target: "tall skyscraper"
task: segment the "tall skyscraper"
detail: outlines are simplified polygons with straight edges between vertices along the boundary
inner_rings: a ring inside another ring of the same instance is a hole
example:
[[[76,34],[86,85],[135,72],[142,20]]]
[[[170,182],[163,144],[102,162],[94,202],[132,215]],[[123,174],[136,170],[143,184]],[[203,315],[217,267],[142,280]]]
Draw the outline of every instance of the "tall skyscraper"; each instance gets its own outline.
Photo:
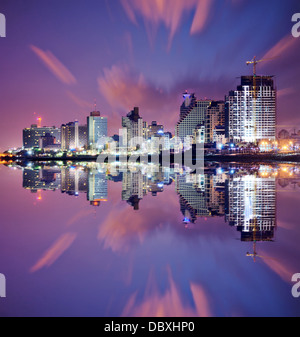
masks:
[[[214,131],[221,127],[225,128],[225,102],[223,101],[212,101],[210,105],[207,110],[207,114],[205,122],[205,130],[206,128],[205,137],[205,142],[208,143],[213,143],[217,140],[214,137]]]
[[[180,138],[182,142],[187,141],[190,139],[190,143],[192,143],[194,139],[195,130],[199,129],[199,126],[205,123],[207,115],[207,110],[211,103],[211,100],[197,100],[194,94],[184,93],[183,96],[184,100],[181,106],[180,111],[180,119],[176,126],[175,135]]]
[[[143,121],[139,114],[139,108],[135,107],[132,111],[128,113],[126,117],[122,117],[122,139],[121,146],[127,148],[127,150],[137,150],[141,147],[144,140],[146,136],[144,128],[147,127]]]
[[[28,149],[36,147],[39,147],[40,139],[41,137],[45,137],[47,133],[48,134],[53,137],[55,138],[55,143],[58,144],[61,142],[61,130],[60,128],[52,127],[38,127],[37,124],[33,124],[30,128],[27,128],[23,129],[23,145],[24,149]]]
[[[236,90],[230,92],[226,99],[226,133],[229,140],[234,142],[257,143],[263,140],[275,141],[276,137],[276,90],[272,76],[241,76],[241,83]]]
[[[77,150],[81,149],[86,148],[87,144],[87,126],[85,125],[79,125],[78,121],[74,121],[76,122],[72,122],[65,124],[64,123],[61,127],[61,146],[62,150]]]
[[[108,131],[107,128],[107,117],[102,117],[99,111],[94,111],[89,114],[91,115],[87,117],[88,137],[88,145],[89,149],[96,150],[102,149],[105,145],[105,143]]]

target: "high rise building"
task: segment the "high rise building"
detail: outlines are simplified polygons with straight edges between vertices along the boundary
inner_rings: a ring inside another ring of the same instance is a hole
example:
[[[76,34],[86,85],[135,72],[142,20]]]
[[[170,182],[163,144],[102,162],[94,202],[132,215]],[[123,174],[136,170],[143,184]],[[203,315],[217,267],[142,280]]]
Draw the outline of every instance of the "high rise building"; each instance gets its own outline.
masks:
[[[205,121],[205,130],[206,128],[205,137],[205,142],[208,143],[214,143],[216,139],[214,139],[214,132],[216,129],[220,129],[220,127],[225,127],[225,102],[223,101],[212,101],[210,105],[207,110],[207,115]]]
[[[91,115],[87,117],[88,140],[88,145],[89,149],[96,150],[101,149],[103,148],[105,144],[108,131],[107,128],[107,117],[102,117],[99,111],[94,111],[89,114]]]
[[[54,127],[38,127],[37,124],[33,124],[30,128],[27,128],[23,129],[23,145],[24,149],[28,149],[36,147],[39,147],[40,139],[41,137],[45,137],[47,133],[48,134],[56,139],[55,140],[55,141],[58,145],[61,141],[61,129]]]
[[[175,135],[180,138],[182,142],[189,143],[191,144],[194,140],[195,130],[199,129],[199,126],[206,123],[207,111],[208,107],[210,106],[211,102],[210,100],[197,100],[194,94],[190,94],[186,92],[183,95],[184,100],[181,106],[180,111],[180,119],[176,126]]]
[[[79,125],[78,121],[74,121],[76,122],[72,122],[65,124],[64,123],[61,127],[61,146],[62,150],[79,150],[87,147],[87,126],[85,125]]]
[[[155,135],[162,135],[164,132],[164,126],[162,125],[158,125],[156,121],[152,121],[151,125],[148,126],[148,138],[150,138]]]
[[[126,117],[122,117],[122,139],[121,146],[126,148],[130,151],[140,149],[144,140],[146,139],[145,130],[146,126],[139,114],[139,108],[135,107],[132,111],[128,113]]]
[[[230,91],[229,95],[226,98],[226,134],[230,141],[235,142],[258,143],[262,140],[275,141],[276,137],[276,90],[272,76],[241,76],[241,83],[235,91]]]

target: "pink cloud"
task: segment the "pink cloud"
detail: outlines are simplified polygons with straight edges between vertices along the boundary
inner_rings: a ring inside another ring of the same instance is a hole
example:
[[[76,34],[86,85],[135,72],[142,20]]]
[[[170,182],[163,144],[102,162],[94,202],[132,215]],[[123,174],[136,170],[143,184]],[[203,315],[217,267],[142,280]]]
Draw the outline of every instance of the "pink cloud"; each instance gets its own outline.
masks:
[[[122,0],[121,2],[128,17],[132,23],[137,24],[137,16],[140,15],[144,19],[148,34],[150,37],[148,25],[151,25],[152,29],[156,30],[161,23],[169,30],[169,49],[175,34],[178,30],[182,21],[188,15],[190,11],[194,10],[195,12],[190,32],[192,34],[198,33],[202,31],[207,21],[213,1],[213,0],[152,0],[153,1],[145,0],[131,0],[130,2],[127,0]]]
[[[211,6],[213,5],[213,1],[211,0],[203,0],[198,2],[197,8],[194,17],[192,25],[190,31],[191,35],[201,32],[204,28],[211,10]]]
[[[290,282],[292,275],[296,272],[289,266],[288,266],[282,262],[279,261],[279,260],[267,257],[263,257],[262,259],[265,264],[283,280],[286,282]],[[262,254],[264,254],[263,251]]]
[[[127,66],[111,66],[113,67],[104,69],[104,75],[98,78],[98,83],[100,91],[112,108],[124,113],[128,112],[135,106],[141,107],[141,113],[151,113],[152,117],[161,116],[161,112],[168,107],[170,112],[170,94],[159,88],[149,81],[147,81],[142,73],[138,73],[132,70]]]
[[[263,59],[275,58],[279,58],[281,56],[285,53],[289,51],[292,47],[296,45],[298,41],[290,34],[289,34],[283,38],[275,45],[264,55]]]
[[[169,283],[168,287],[162,295],[157,288],[155,279],[150,275],[148,279],[148,283],[144,298],[141,302],[137,299],[137,293],[134,293],[129,299],[123,311],[122,316],[127,317],[211,317],[211,312],[209,302],[206,294],[202,286],[195,284],[190,284],[190,288],[195,306],[193,306],[185,302],[174,280],[169,266],[167,266],[168,279]]]
[[[89,102],[84,100],[77,96],[72,92],[68,90],[66,92],[67,95],[75,104],[84,109],[92,109],[94,105]]]
[[[39,270],[44,267],[48,267],[52,265],[71,245],[75,239],[77,235],[73,233],[66,233],[59,238],[43,255],[30,270],[30,272],[35,272]]]
[[[291,87],[287,87],[289,88],[285,88],[278,90],[277,94],[278,98],[284,96],[294,94],[296,92],[295,88]]]
[[[44,51],[37,47],[33,45],[29,46],[33,52],[38,56],[50,71],[62,82],[69,85],[74,84],[77,82],[75,78],[72,74],[50,51]]]

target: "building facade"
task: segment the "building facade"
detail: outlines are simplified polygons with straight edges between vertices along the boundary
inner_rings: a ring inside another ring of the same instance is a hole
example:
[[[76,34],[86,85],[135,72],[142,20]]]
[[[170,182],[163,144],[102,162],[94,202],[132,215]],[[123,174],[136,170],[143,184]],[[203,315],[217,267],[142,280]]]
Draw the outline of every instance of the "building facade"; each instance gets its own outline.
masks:
[[[79,150],[83,149],[87,147],[87,126],[85,125],[79,125],[78,121],[74,121],[76,122],[72,122],[65,124],[64,123],[61,127],[61,146],[62,150],[66,151],[71,150]]]
[[[99,111],[95,111],[90,113],[90,116],[87,117],[88,142],[88,145],[89,149],[96,150],[101,149],[103,148],[105,144],[105,140],[107,136],[108,131],[107,122],[107,117],[102,117]]]
[[[258,143],[263,140],[274,141],[276,140],[276,90],[272,76],[241,76],[241,83],[234,92],[232,90],[226,98],[226,131],[228,139],[235,143],[241,142],[246,143]]]
[[[23,145],[24,149],[28,149],[36,147],[39,147],[40,143],[40,139],[43,137],[47,137],[45,136],[48,135],[55,138],[55,143],[60,145],[61,141],[61,130],[60,128],[52,127],[38,127],[37,124],[33,124],[30,128],[27,128],[23,129]]]
[[[147,126],[139,114],[139,108],[135,107],[130,113],[128,113],[126,117],[122,117],[122,139],[121,146],[129,151],[139,150],[143,144],[142,144],[146,139],[145,129]]]
[[[211,100],[197,100],[194,94],[183,93],[184,100],[181,106],[180,111],[180,119],[176,126],[175,135],[184,143],[188,146],[195,141],[194,137],[195,131],[199,129],[199,126],[204,125],[206,129],[207,110],[211,104]]]

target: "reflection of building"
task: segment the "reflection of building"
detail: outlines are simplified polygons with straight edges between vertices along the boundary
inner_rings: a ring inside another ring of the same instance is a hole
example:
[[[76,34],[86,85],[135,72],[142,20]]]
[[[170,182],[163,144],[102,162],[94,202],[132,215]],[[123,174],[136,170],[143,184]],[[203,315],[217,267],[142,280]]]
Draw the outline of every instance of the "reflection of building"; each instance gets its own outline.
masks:
[[[180,199],[180,207],[184,217],[184,222],[188,223],[196,221],[197,217],[201,217],[220,216],[224,215],[225,201],[225,181],[216,180],[213,175],[209,175],[202,173],[204,174],[189,174],[176,176],[176,189]]]
[[[30,168],[26,168],[24,169],[23,170],[23,188],[28,189],[29,189],[33,192],[36,192],[38,190],[55,190],[60,188],[60,169],[55,169],[51,168],[47,169],[39,169],[35,170]]]
[[[271,76],[241,76],[241,85],[238,86],[236,90],[230,92],[226,100],[226,113],[227,127],[226,129],[229,140],[234,142],[257,143],[262,140],[276,141],[276,91],[273,79]]]
[[[55,138],[55,143],[60,143],[61,141],[61,131],[59,128],[51,127],[39,127],[35,124],[34,124],[29,128],[23,129],[23,146],[25,149],[29,149],[35,147],[39,147],[40,138],[46,136],[47,133],[51,137]]]
[[[122,189],[122,200],[126,200],[127,202],[133,206],[134,210],[138,210],[139,208],[139,201],[143,198],[146,193],[146,181],[147,177],[139,170],[133,172],[131,171],[123,172]]]
[[[258,241],[271,240],[274,235],[274,229],[276,225],[276,181],[275,177],[262,178],[255,175],[243,175],[232,177],[228,183],[228,211],[227,218],[230,225],[235,226],[241,233],[241,237],[243,241]]]
[[[74,166],[67,168],[63,167],[61,170],[61,189],[62,193],[66,193],[70,195],[79,195],[80,192],[87,192],[87,178],[88,172],[81,167],[76,167]]]
[[[107,119],[106,117],[102,117],[99,111],[95,111],[90,113],[90,116],[87,117],[88,142],[88,147],[91,149],[96,149],[103,148],[105,144],[105,140],[107,136]]]
[[[95,206],[99,206],[101,201],[107,201],[107,181],[105,172],[101,172],[98,167],[93,167],[95,168],[90,168],[88,175],[88,183],[87,198],[90,202],[91,205]]]
[[[86,147],[87,145],[87,126],[85,125],[79,125],[78,121],[74,121],[76,122],[72,122],[65,124],[64,123],[61,127],[61,146],[62,150],[69,150],[82,149]]]

